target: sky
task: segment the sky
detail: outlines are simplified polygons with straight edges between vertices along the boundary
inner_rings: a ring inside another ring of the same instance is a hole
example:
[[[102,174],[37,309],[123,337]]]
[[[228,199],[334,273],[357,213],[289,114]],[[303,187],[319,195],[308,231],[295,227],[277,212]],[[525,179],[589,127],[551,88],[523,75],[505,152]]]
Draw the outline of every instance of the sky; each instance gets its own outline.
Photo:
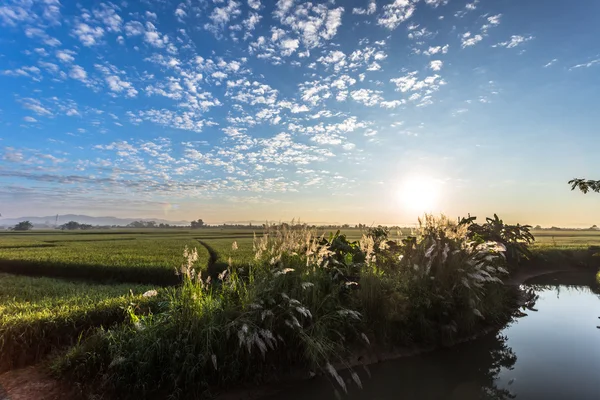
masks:
[[[128,1],[4,0],[0,6],[0,213],[5,217],[64,214],[202,220],[209,222],[265,220],[382,224],[409,224],[425,212],[443,213],[451,217],[498,214],[508,222],[582,227],[600,223],[600,197],[570,191],[567,181],[573,178],[600,178],[599,146],[600,38],[600,2],[592,0],[565,1],[479,0],[355,0],[322,2],[247,0]]]

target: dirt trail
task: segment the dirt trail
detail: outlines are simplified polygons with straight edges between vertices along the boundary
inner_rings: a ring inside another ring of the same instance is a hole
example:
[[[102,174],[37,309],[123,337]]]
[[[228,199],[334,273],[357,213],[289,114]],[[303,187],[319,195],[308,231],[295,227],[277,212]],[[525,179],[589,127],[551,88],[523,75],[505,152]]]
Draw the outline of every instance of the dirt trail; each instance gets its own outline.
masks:
[[[26,368],[10,371],[0,375],[0,400],[74,400],[74,397],[69,395],[70,390],[66,385],[52,378],[38,366],[31,366]]]

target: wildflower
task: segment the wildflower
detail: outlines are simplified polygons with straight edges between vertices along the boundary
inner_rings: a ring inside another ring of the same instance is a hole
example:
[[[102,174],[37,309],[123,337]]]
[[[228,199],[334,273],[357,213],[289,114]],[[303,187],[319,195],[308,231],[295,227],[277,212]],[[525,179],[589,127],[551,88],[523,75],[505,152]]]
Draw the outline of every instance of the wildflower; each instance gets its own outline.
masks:
[[[238,250],[238,246],[237,241],[234,241],[232,244],[232,251],[234,251]]]
[[[142,296],[146,298],[154,297],[157,296],[158,292],[155,290],[150,290],[146,292],[145,292]]]
[[[301,287],[305,290],[309,288],[314,286],[315,285],[311,282],[303,282],[301,285]]]

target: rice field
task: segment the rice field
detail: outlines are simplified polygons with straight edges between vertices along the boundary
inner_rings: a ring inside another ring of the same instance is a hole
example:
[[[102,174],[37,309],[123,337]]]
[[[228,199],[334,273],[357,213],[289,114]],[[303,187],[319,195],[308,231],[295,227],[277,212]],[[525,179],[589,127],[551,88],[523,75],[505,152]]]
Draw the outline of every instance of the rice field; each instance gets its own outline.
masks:
[[[106,285],[71,281],[51,278],[22,276],[0,273],[0,371],[37,361],[53,349],[74,343],[77,338],[88,329],[100,326],[107,326],[125,319],[125,309],[132,304],[142,305],[148,300],[141,295],[156,287],[151,285],[120,284]]]

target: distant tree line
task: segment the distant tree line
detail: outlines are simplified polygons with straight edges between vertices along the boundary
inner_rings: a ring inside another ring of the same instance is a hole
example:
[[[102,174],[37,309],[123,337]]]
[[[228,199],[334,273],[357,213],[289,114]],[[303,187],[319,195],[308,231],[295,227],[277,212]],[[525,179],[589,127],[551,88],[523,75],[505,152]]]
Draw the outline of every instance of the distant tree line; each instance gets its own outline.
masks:
[[[59,226],[59,229],[64,230],[86,230],[91,229],[94,227],[92,225],[79,223],[75,221],[70,221],[66,223]]]

